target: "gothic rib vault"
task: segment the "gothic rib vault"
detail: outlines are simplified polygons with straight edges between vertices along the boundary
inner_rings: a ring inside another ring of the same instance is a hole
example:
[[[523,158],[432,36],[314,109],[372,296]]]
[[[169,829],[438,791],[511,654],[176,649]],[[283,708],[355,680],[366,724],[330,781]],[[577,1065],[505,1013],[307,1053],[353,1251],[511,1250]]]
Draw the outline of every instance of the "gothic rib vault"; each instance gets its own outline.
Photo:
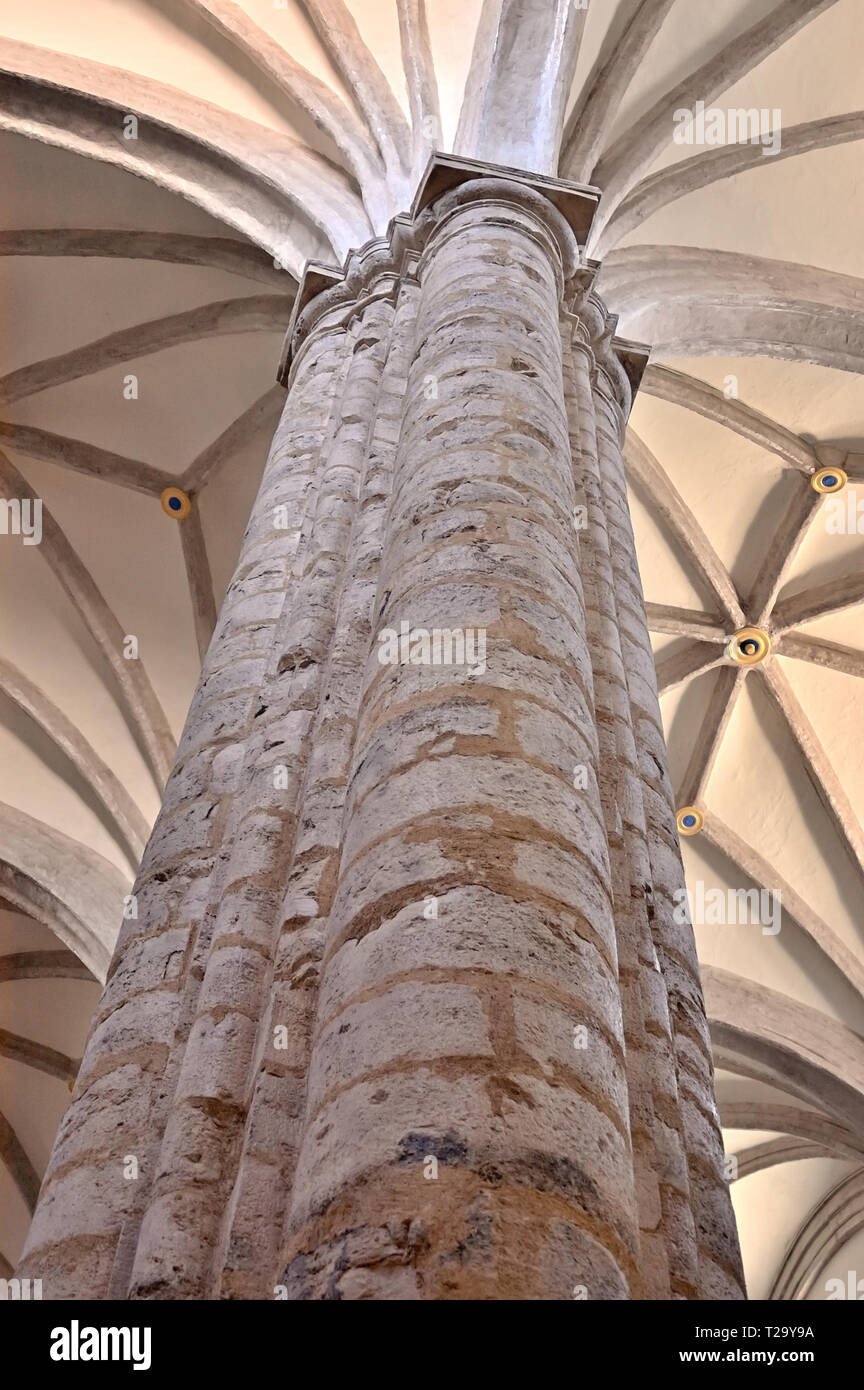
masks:
[[[642,581],[655,645],[676,804],[700,807],[706,824],[683,844],[689,884],[780,889],[785,913],[777,936],[750,926],[696,926],[728,1149],[740,1156],[735,1196],[751,1294],[819,1298],[827,1274],[856,1267],[861,1221],[854,1179],[862,1146],[860,741],[856,741],[862,589],[860,537],[830,534],[809,475],[825,464],[861,479],[860,292],[853,236],[862,101],[849,51],[860,25],[853,2],[709,5],[698,36],[681,3],[436,5],[311,3],[281,7],[248,3],[129,4],[112,24],[94,3],[92,30],[74,32],[54,4],[2,9],[5,164],[23,171],[2,243],[8,311],[17,310],[3,379],[4,493],[21,498],[28,484],[45,500],[46,520],[40,548],[4,536],[4,668],[4,901],[2,1050],[5,1258],[14,1262],[98,992],[82,968],[102,979],[131,879],[224,591],[283,398],[272,372],[305,260],[337,265],[407,208],[431,149],[600,186],[602,194],[587,252],[603,263],[595,285],[627,336],[653,346],[625,444]],[[701,101],[783,110],[783,155],[769,160],[746,145],[681,157],[671,138],[673,110]],[[725,639],[748,623],[770,631],[772,655],[749,670],[723,658]],[[191,516],[174,523],[157,506],[168,482],[192,494]],[[124,634],[139,635],[141,660],[122,659]],[[848,218],[824,219],[825,187]],[[139,399],[123,399],[123,377],[137,375]],[[124,139],[127,115],[138,115],[138,140]],[[816,81],[814,51],[832,76]]]

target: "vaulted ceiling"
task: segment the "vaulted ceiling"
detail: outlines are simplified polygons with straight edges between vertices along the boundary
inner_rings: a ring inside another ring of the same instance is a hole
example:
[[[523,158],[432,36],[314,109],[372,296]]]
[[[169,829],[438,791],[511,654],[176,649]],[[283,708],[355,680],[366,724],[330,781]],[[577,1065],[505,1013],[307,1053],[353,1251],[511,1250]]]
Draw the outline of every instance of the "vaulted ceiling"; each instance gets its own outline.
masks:
[[[734,1191],[751,1297],[825,1298],[825,1280],[864,1266],[864,884],[862,678],[864,468],[863,19],[859,0],[544,0],[86,0],[0,0],[0,166],[6,195],[0,213],[0,495],[43,500],[42,543],[0,534],[0,1267],[16,1260],[133,878],[284,398],[274,373],[298,278],[308,257],[336,264],[408,206],[420,169],[435,148],[596,184],[604,192],[587,254],[603,262],[598,286],[626,336],[653,346],[627,435],[633,514],[678,801],[702,811],[704,828],[682,841],[691,894],[761,887],[782,896],[780,925],[696,923],[728,1151],[739,1159]],[[780,112],[781,146],[677,144],[675,111],[710,107]],[[750,623],[770,633],[771,655],[747,668],[725,655],[730,634]],[[848,473],[844,515],[810,480],[825,465]],[[178,523],[159,504],[170,483],[192,494],[192,513]]]

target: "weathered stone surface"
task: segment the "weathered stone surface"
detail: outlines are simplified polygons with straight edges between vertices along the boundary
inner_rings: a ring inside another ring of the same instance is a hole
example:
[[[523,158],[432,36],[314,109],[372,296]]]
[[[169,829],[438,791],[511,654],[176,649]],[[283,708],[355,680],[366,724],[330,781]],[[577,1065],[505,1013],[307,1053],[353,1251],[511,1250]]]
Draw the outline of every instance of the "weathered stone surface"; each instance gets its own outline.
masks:
[[[46,1297],[271,1298],[277,1284],[294,1300],[740,1298],[743,1286],[712,1093],[710,1055],[691,928],[671,913],[683,880],[649,640],[626,501],[620,443],[631,391],[571,228],[542,185],[466,167],[461,184],[348,260],[343,277],[300,306],[287,349],[290,393],[135,890],[139,916],[126,924],[46,1180],[21,1272],[53,1271]],[[474,634],[472,653],[433,646],[433,630]],[[140,1178],[126,1183],[117,1165],[120,1152],[140,1155]]]

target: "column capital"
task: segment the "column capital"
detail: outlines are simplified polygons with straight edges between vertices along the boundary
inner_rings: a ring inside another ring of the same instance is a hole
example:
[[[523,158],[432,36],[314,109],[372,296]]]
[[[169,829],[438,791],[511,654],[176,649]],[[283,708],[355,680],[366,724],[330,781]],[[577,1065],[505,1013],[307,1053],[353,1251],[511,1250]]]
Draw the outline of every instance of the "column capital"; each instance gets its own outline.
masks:
[[[410,211],[415,219],[422,211],[459,186],[478,180],[493,179],[528,189],[542,196],[555,207],[567,223],[580,246],[586,243],[600,199],[600,190],[594,187],[456,155],[437,152],[430,157],[417,189]]]
[[[605,395],[617,410],[620,428],[623,429],[650,356],[650,348],[646,345],[617,336],[618,315],[610,312],[595,288],[596,277],[601,268],[600,261],[585,259],[568,286],[569,294],[564,307],[566,316],[573,324],[572,344],[587,354],[594,372],[601,375],[607,387]]]
[[[374,238],[349,253],[341,269],[310,260],[303,271],[276,376],[282,385],[289,386],[294,360],[313,329],[328,319],[341,327],[370,293],[394,296],[400,282],[415,275],[420,256],[439,219],[461,201],[459,191],[464,188],[464,202],[494,200],[499,191],[502,202],[523,203],[528,210],[546,216],[549,230],[560,246],[565,283],[563,310],[582,320],[582,335],[590,345],[600,367],[613,384],[613,393],[625,419],[648,360],[649,348],[614,337],[616,322],[592,287],[600,263],[585,258],[583,251],[602,194],[595,187],[457,155],[438,152],[432,154],[422,175],[409,211],[391,218],[386,235]]]

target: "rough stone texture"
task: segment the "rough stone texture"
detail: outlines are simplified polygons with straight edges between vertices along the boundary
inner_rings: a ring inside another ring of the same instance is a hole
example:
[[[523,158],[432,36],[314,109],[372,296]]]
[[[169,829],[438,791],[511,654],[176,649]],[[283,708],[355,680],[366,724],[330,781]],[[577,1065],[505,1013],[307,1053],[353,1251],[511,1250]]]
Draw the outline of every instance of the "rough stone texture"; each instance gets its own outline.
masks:
[[[45,1297],[272,1298],[278,1284],[290,1299],[572,1299],[741,1298],[742,1280],[714,1100],[710,1050],[691,929],[671,916],[682,873],[646,621],[627,508],[621,448],[634,352],[619,343],[565,218],[540,188],[467,167],[458,186],[347,261],[344,275],[308,302],[301,291],[290,341],[290,393],[135,890],[139,917],[125,924],[41,1197],[20,1272],[45,1279]],[[484,630],[485,658],[472,664],[381,663],[378,634],[401,626]],[[138,1180],[122,1175],[127,1154],[139,1156]]]

